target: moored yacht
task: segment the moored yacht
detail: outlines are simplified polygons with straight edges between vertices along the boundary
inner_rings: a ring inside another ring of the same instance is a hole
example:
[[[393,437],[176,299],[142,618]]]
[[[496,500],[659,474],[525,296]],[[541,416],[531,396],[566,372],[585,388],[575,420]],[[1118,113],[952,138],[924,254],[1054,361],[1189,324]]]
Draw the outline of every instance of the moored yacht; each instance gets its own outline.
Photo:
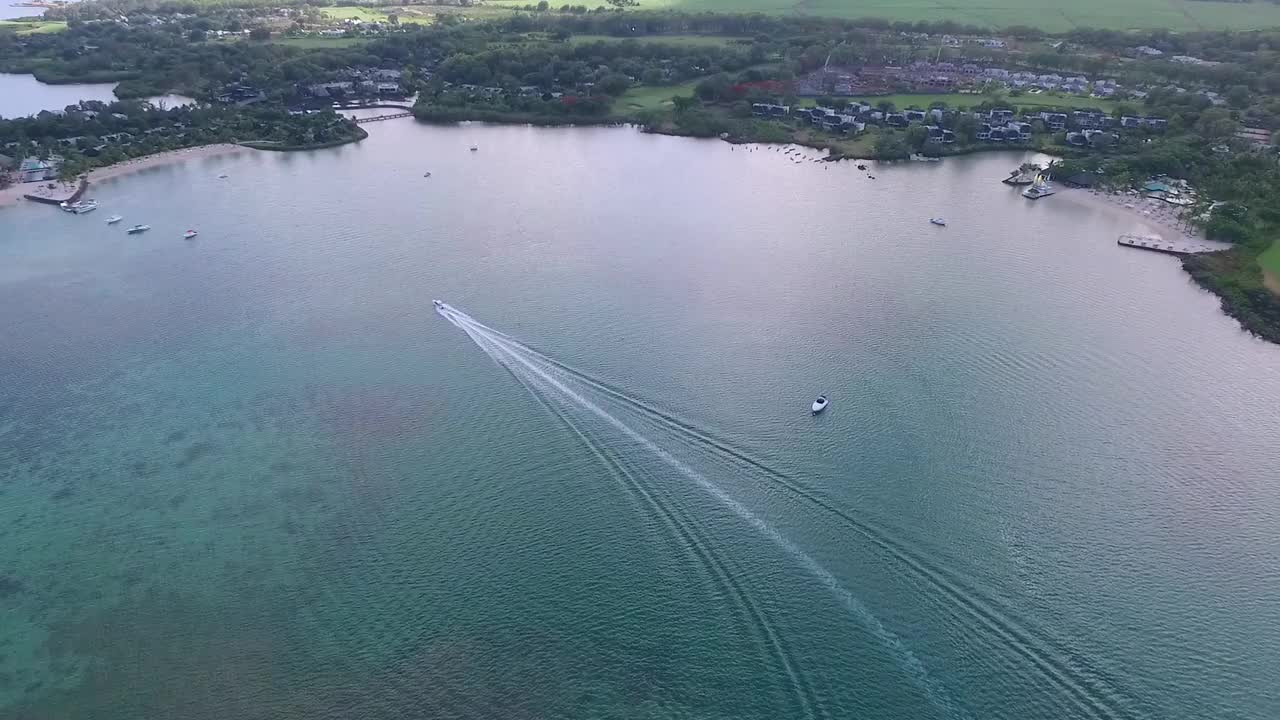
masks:
[[[937,217],[929,219],[931,223],[938,226],[946,226],[946,221],[942,218]]]
[[[128,234],[138,234],[146,231],[150,229],[149,225],[142,224],[138,224],[129,228],[127,231]]]
[[[106,223],[109,225],[117,223],[122,220],[122,216],[118,215],[114,215],[106,219]]]
[[[77,214],[84,214],[98,209],[99,205],[96,200],[91,199],[77,203],[72,206],[72,211]]]
[[[1055,190],[1042,175],[1037,175],[1035,182],[1029,187],[1022,191],[1022,195],[1029,199],[1039,199],[1054,194]]]

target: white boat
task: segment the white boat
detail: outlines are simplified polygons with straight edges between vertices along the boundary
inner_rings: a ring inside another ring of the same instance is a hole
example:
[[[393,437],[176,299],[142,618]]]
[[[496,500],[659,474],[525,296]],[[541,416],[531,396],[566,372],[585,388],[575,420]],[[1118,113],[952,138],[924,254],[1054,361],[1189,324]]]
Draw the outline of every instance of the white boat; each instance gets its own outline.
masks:
[[[92,199],[75,204],[72,207],[73,212],[77,214],[84,214],[98,209],[99,205],[97,201]]]
[[[946,226],[946,221],[942,218],[935,218],[937,217],[929,219],[931,223],[938,226]]]
[[[114,224],[122,220],[122,216],[114,215],[106,219],[106,223],[109,225]]]
[[[150,225],[140,224],[130,227],[127,231],[128,234],[136,234],[144,232],[150,229]]]
[[[825,395],[821,395],[812,403],[812,413],[815,415],[825,410],[829,404],[829,402]]]
[[[183,234],[184,239],[189,239],[194,237],[198,235],[198,231],[191,229],[187,231]]]
[[[433,305],[438,309],[444,309],[444,303],[438,299],[433,299]]]
[[[1053,194],[1057,191],[1044,179],[1043,175],[1037,175],[1035,182],[1020,193],[1026,198],[1036,200]]]

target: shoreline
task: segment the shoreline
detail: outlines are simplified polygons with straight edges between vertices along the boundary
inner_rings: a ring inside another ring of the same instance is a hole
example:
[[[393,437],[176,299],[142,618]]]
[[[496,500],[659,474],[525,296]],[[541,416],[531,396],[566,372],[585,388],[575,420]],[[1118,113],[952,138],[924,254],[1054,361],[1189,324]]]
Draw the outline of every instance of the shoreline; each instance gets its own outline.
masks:
[[[152,168],[188,160],[211,157],[243,151],[250,151],[250,148],[228,143],[219,143],[161,152],[136,158],[104,167],[91,170],[87,176],[91,192],[94,183],[107,180]],[[65,183],[53,181],[34,183],[19,183],[0,190],[0,208],[16,204],[25,200],[23,196],[28,194],[69,195],[74,191],[77,183]],[[47,188],[49,182],[54,182],[58,186],[57,190],[40,192]]]
[[[1161,201],[1124,193],[1094,189],[1059,187],[1054,197],[1066,199],[1088,208],[1102,211],[1134,222],[1142,226],[1147,233],[1157,235],[1163,239],[1197,243],[1215,246],[1220,245],[1222,250],[1229,249],[1231,245],[1207,240],[1199,228],[1179,222],[1180,208]]]

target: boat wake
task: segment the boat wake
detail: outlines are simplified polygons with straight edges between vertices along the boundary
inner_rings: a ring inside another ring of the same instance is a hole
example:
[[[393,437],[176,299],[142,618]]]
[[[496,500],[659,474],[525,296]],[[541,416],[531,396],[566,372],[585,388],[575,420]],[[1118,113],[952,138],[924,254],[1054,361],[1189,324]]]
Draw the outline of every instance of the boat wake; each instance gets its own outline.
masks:
[[[436,312],[465,333],[487,355],[505,369],[594,454],[632,496],[651,511],[735,601],[759,632],[762,645],[791,683],[798,711],[809,717],[828,716],[787,645],[760,606],[744,588],[727,562],[705,538],[699,523],[662,492],[652,470],[627,459],[631,454],[620,452],[621,443],[641,450],[713,499],[770,542],[829,591],[884,648],[945,718],[970,718],[970,714],[928,670],[918,656],[825,566],[711,479],[647,435],[644,431],[668,433],[693,447],[699,447],[727,467],[745,472],[824,513],[866,540],[943,599],[955,617],[1014,653],[1057,691],[1074,716],[1108,720],[1143,716],[1114,679],[1105,676],[1068,642],[1013,620],[1013,613],[885,531],[784,472],[775,469],[737,447],[609,383],[567,365],[439,301]],[[627,422],[609,410],[610,403],[627,411]]]

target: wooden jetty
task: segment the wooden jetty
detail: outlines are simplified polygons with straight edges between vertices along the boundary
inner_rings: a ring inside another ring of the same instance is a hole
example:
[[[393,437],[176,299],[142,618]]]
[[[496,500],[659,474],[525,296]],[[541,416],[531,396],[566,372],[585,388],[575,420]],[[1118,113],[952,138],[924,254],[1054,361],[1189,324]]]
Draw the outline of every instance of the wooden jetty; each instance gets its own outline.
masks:
[[[356,124],[361,124],[388,120],[408,117],[412,117],[412,112],[401,112],[403,113],[398,113],[360,118],[355,120]]]
[[[1118,238],[1117,243],[1122,246],[1181,256],[1200,253],[1219,251],[1225,249],[1225,245],[1209,241],[1167,240],[1158,236],[1148,235],[1125,234]]]

